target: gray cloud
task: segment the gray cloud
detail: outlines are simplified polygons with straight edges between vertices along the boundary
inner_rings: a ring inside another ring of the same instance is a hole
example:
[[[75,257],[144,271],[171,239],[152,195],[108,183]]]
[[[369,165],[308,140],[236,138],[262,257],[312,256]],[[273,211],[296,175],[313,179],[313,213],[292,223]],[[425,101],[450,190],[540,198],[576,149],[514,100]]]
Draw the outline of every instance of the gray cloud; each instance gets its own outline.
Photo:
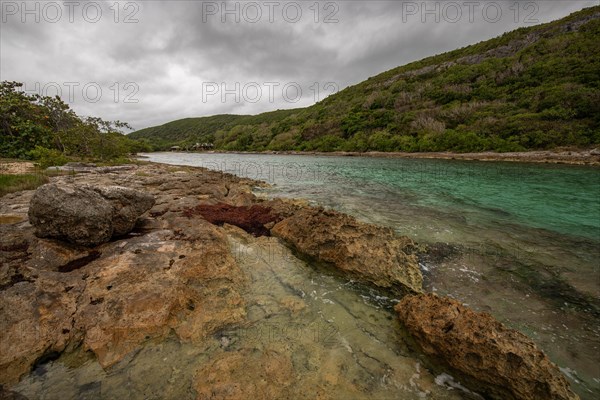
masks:
[[[528,17],[541,23],[560,18],[585,7],[596,5],[598,1],[520,1],[517,15],[514,1],[476,2],[471,16],[465,1],[330,1],[319,2],[318,15],[313,2],[267,1],[217,2],[185,1],[119,1],[80,1],[68,6],[62,1],[28,1],[24,10],[23,1],[3,1],[0,28],[0,79],[26,82],[27,89],[53,95],[59,86],[63,97],[79,114],[128,121],[137,129],[180,118],[225,113],[241,113],[252,114],[276,109],[307,106],[324,97],[326,84],[331,82],[341,89],[399,65],[485,40],[522,26],[535,25]],[[238,100],[232,92],[222,101],[222,87],[234,92],[239,84]],[[220,92],[208,96],[205,89],[216,87]],[[297,97],[293,85],[301,85],[302,95]],[[229,10],[239,10],[238,15],[224,13],[224,5]],[[270,86],[276,83],[273,98],[269,98]],[[257,86],[263,95],[254,103]],[[289,91],[287,100],[282,89],[287,84]],[[54,12],[61,9],[60,19]],[[495,21],[497,9],[502,12]]]

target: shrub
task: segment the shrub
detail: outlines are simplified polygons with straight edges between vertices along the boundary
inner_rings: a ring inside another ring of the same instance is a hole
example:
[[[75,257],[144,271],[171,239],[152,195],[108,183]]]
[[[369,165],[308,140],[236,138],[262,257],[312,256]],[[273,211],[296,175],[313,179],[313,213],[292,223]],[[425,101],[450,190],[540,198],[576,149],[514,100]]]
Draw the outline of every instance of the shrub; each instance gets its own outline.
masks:
[[[70,159],[58,150],[45,148],[40,146],[36,146],[35,149],[30,151],[29,154],[30,158],[36,161],[39,166],[44,169],[53,166],[60,166],[66,164]]]

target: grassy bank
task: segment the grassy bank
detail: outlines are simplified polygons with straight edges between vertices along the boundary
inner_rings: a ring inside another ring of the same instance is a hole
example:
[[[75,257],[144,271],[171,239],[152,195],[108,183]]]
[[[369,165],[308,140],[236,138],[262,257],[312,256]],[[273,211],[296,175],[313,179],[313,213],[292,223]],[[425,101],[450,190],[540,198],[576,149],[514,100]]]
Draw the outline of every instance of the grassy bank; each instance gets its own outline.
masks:
[[[49,182],[49,176],[43,173],[34,173],[32,174],[1,175],[0,176],[0,197],[10,193],[25,190],[32,190],[44,184]]]

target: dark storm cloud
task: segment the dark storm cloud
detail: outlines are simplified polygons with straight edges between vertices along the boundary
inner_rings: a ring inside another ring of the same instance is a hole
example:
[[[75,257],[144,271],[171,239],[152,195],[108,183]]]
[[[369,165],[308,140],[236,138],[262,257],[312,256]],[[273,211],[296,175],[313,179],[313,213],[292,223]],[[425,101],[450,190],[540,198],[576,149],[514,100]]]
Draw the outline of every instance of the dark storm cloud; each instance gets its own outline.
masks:
[[[596,5],[598,1],[514,1],[476,2],[471,16],[465,2],[351,1],[319,2],[318,15],[313,2],[279,2],[121,1],[77,1],[70,15],[64,1],[27,2],[28,15],[22,8],[23,1],[3,1],[0,29],[0,79],[26,82],[28,90],[52,94],[59,88],[64,99],[80,114],[127,121],[140,128],[179,118],[220,113],[251,113],[310,105],[327,93],[325,86],[332,83],[340,89],[397,66],[429,56],[488,39],[516,28],[554,20],[585,7]],[[57,19],[52,7],[62,8],[62,17]],[[222,101],[222,88],[232,91]],[[501,18],[495,20],[494,9],[501,10]],[[298,97],[294,91],[297,83],[303,93]],[[256,87],[262,92],[259,100],[254,96]],[[297,6],[303,14],[295,21]],[[456,6],[461,8],[462,15],[457,19]],[[228,14],[223,12],[225,7],[229,10],[240,10]],[[481,13],[487,7],[488,15]],[[37,10],[40,21],[35,20]]]

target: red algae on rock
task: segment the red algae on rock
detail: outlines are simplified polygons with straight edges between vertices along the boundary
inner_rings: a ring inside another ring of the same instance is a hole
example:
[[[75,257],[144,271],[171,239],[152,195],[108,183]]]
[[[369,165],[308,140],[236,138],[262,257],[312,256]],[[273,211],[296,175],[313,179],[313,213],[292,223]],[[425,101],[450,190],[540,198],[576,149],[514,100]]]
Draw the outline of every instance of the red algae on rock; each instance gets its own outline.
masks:
[[[247,206],[235,206],[224,203],[220,203],[213,205],[201,204],[195,207],[184,210],[184,215],[188,217],[199,215],[213,224],[221,226],[224,224],[228,224],[236,226],[255,236],[270,236],[270,229],[264,225],[278,222],[281,218],[269,207],[257,205]]]

